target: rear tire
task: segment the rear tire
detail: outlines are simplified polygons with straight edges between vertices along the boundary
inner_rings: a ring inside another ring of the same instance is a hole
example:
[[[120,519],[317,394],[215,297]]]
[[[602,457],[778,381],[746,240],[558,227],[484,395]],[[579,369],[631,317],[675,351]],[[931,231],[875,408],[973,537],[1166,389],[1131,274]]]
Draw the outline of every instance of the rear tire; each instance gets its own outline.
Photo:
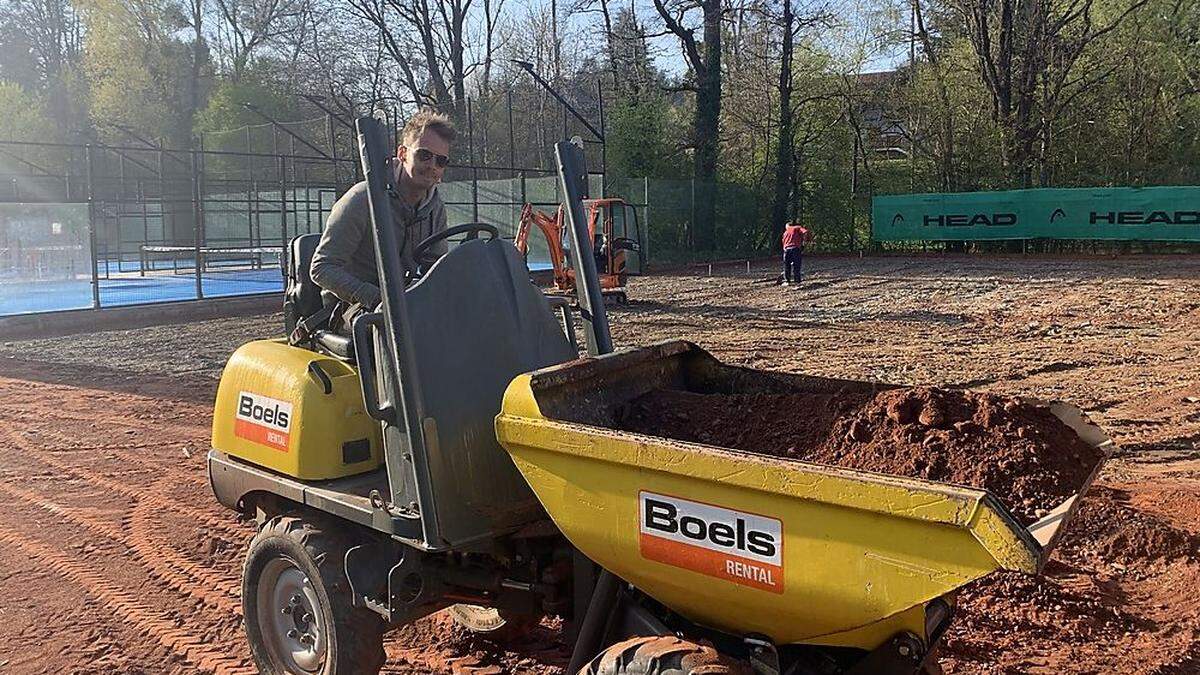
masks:
[[[267,521],[252,540],[243,570],[242,589],[244,623],[253,658],[262,675],[376,675],[386,661],[381,639],[386,625],[378,614],[352,605],[343,563],[347,546],[344,539],[298,517],[278,516]]]
[[[751,669],[743,663],[722,655],[715,648],[668,636],[634,638],[613,645],[599,654],[587,665],[577,675],[749,675]]]

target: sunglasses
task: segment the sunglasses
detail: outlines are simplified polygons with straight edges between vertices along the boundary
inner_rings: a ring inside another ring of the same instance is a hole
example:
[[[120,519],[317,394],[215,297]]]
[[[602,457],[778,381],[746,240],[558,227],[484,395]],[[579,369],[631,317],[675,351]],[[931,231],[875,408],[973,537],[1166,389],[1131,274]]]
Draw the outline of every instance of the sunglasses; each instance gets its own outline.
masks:
[[[444,168],[449,164],[450,158],[445,155],[437,154],[429,150],[422,148],[417,148],[415,151],[415,158],[421,162],[427,162],[431,160],[436,160],[436,165],[440,168]]]

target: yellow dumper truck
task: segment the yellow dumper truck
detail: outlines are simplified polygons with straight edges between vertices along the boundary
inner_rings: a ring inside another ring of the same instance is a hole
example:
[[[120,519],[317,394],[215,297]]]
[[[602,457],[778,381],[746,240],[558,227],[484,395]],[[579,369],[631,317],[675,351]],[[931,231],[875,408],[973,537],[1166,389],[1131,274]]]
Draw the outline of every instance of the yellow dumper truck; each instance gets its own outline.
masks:
[[[1087,485],[1037,523],[1025,528],[990,493],[965,487],[817,465],[613,430],[617,408],[650,390],[677,389],[712,393],[779,393],[877,385],[758,371],[724,365],[696,346],[679,340],[614,353],[596,273],[582,211],[584,172],[581,149],[562,142],[556,148],[578,279],[576,304],[547,298],[530,281],[520,255],[487,224],[467,224],[446,231],[468,237],[424,273],[404,278],[394,231],[374,227],[383,303],[355,320],[348,335],[318,328],[294,332],[292,339],[252,341],[233,354],[219,384],[208,465],[215,498],[259,522],[245,562],[242,588],[245,627],[255,662],[263,673],[375,674],[383,664],[382,635],[390,629],[446,607],[468,629],[502,635],[547,615],[562,616],[574,646],[569,672],[617,674],[758,673],[765,675],[914,674],[933,667],[929,654],[952,619],[955,589],[998,568],[1038,573]],[[367,117],[357,122],[374,223],[389,223],[381,126]],[[311,317],[322,310],[306,268],[315,242],[306,234],[293,242],[288,257],[290,317]],[[1087,442],[1102,449],[1109,441],[1075,409],[1057,403],[1051,410]],[[590,356],[578,358],[575,321],[583,327]]]

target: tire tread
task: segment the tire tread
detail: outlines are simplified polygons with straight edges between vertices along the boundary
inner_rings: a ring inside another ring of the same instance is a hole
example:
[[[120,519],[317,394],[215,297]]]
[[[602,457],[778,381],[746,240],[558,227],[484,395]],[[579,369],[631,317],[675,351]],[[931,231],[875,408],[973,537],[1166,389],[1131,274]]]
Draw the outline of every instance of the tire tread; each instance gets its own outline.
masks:
[[[348,536],[340,535],[312,520],[294,514],[270,517],[251,541],[243,573],[243,594],[244,618],[256,663],[265,675],[275,675],[265,661],[265,648],[255,644],[249,626],[251,614],[245,600],[258,586],[252,583],[248,573],[258,547],[275,537],[286,539],[299,546],[316,567],[333,615],[334,653],[327,656],[326,667],[322,669],[322,675],[376,675],[384,665],[386,658],[382,642],[385,625],[383,618],[368,610],[353,606],[342,566],[346,549],[352,544]]]

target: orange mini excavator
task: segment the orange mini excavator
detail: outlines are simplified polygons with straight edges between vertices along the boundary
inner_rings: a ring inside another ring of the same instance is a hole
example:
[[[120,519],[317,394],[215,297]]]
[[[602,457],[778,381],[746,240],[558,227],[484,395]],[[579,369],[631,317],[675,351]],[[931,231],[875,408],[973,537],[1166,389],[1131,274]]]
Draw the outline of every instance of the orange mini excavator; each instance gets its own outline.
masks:
[[[619,304],[627,303],[626,284],[628,274],[640,274],[641,260],[640,232],[635,208],[617,197],[583,201],[603,298]],[[522,210],[514,244],[522,256],[528,256],[528,239],[531,228],[536,225],[546,239],[553,273],[554,291],[558,294],[573,294],[575,287],[575,272],[568,265],[564,247],[566,228],[562,206],[553,215],[535,209],[527,202]]]

